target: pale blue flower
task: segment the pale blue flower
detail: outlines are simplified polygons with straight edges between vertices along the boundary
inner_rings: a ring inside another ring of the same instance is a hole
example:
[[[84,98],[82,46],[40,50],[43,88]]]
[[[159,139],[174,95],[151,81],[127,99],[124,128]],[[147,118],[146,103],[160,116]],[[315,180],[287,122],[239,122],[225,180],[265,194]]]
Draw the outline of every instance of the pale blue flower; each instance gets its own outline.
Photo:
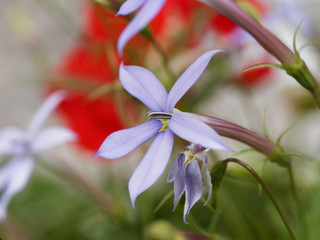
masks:
[[[100,156],[109,159],[119,158],[127,154],[154,136],[157,135],[146,154],[134,172],[129,182],[129,192],[133,207],[137,196],[153,185],[165,170],[171,154],[174,142],[174,134],[190,142],[196,143],[211,149],[231,151],[222,141],[219,136],[212,128],[200,121],[177,110],[173,110],[176,104],[191,86],[195,83],[206,67],[213,55],[222,50],[213,50],[207,52],[198,58],[181,76],[176,82],[168,94],[161,82],[148,70],[138,66],[120,66],[119,78],[123,86],[130,94],[138,99],[150,109],[149,116],[151,120],[132,128],[118,131],[109,135],[103,143],[95,156]]]
[[[76,139],[76,135],[68,129],[57,126],[48,127],[40,131],[40,128],[54,109],[63,99],[65,95],[61,90],[50,95],[41,106],[31,120],[25,132],[16,127],[6,127],[0,130],[0,162],[2,162],[5,157],[10,157],[9,161],[0,169],[0,190],[2,194],[0,198],[0,221],[5,220],[8,205],[11,199],[17,194],[24,189],[27,184],[34,166],[34,158],[35,154],[59,144],[71,141]]]
[[[207,204],[210,199],[212,192],[212,186],[211,179],[209,171],[207,167],[207,156],[206,151],[209,150],[204,148],[198,144],[189,144],[183,151],[179,153],[177,157],[173,162],[171,168],[169,172],[167,181],[170,182],[174,181],[174,206],[173,211],[176,209],[177,205],[181,198],[184,192],[185,194],[184,219],[185,224],[187,221],[187,217],[190,211],[193,206],[201,197],[203,193],[202,178],[207,192],[207,199],[204,205]]]
[[[145,27],[146,27],[151,20],[156,16],[163,6],[167,0],[126,0],[121,6],[116,15],[127,15],[132,13],[141,7],[141,8],[135,16],[121,34],[118,40],[117,50],[119,55],[122,55],[122,52],[125,46],[130,39]]]

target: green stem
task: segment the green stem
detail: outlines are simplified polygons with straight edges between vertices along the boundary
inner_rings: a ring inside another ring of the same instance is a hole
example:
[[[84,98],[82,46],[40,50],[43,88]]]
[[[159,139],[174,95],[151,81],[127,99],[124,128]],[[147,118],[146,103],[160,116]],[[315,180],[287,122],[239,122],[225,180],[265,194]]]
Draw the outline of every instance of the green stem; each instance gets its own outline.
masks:
[[[246,163],[238,159],[234,158],[229,158],[223,161],[227,163],[229,162],[233,162],[239,164],[252,174],[261,185],[265,191],[268,195],[275,207],[278,212],[288,231],[290,235],[293,240],[297,240],[297,238],[293,230],[289,224],[288,220],[286,219],[285,215],[277,201],[275,197],[269,188],[265,183],[261,177],[257,174],[253,168]]]
[[[297,191],[296,184],[293,173],[292,165],[290,164],[288,168],[289,176],[291,184],[291,187],[294,198],[296,202],[297,208],[298,208],[299,220],[301,219],[302,229],[302,235],[304,238],[302,239],[308,239],[308,234],[306,222],[306,217],[304,213],[304,208],[298,196]]]

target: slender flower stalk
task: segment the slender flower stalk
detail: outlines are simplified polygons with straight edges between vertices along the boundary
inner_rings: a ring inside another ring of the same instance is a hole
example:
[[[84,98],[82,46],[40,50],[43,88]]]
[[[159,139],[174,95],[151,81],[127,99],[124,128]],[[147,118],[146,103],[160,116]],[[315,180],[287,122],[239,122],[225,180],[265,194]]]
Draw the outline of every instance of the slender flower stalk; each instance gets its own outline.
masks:
[[[222,50],[213,50],[207,52],[202,55],[193,63],[189,67],[180,77],[176,82],[168,94],[161,82],[148,70],[138,66],[125,66],[121,63],[119,77],[123,86],[130,94],[138,99],[148,107],[151,111],[148,115],[150,120],[138,126],[113,133],[106,138],[95,156],[100,156],[109,159],[113,159],[121,157],[127,154],[151,138],[156,135],[154,140],[146,154],[134,172],[129,182],[129,192],[133,208],[137,196],[153,185],[165,170],[171,154],[174,142],[174,134],[190,142],[201,145],[206,148],[218,150],[233,151],[224,144],[217,133],[207,125],[195,118],[174,109],[175,105],[196,81],[205,69],[213,55],[214,55]]]
[[[42,105],[30,121],[26,131],[24,132],[18,128],[14,127],[7,127],[0,130],[0,163],[7,156],[12,158],[0,170],[0,190],[3,191],[0,200],[0,221],[4,220],[6,216],[7,207],[11,199],[17,194],[24,189],[27,184],[34,166],[34,156],[38,153],[60,144],[75,140],[76,136],[73,132],[68,129],[58,126],[52,126],[40,131],[40,129],[51,113],[65,97],[65,93],[61,90],[50,95]]]
[[[238,6],[234,1],[230,0],[206,0],[214,9],[227,17],[239,25],[243,28],[255,38],[259,43],[264,48],[275,57],[282,63],[287,64],[295,64],[296,59],[294,53],[281,41],[273,34],[265,28],[257,21],[251,16]]]
[[[205,115],[198,114],[194,113],[186,113],[193,117],[198,119],[204,123],[212,127],[219,135],[233,139],[239,141],[248,145],[269,157],[273,157],[278,151],[278,147],[273,143],[269,141],[263,137],[252,131],[233,123],[217,118]]]
[[[268,195],[276,209],[279,214],[289,233],[292,239],[295,240],[297,239],[296,235],[294,231],[290,225],[289,222],[281,208],[275,197],[269,188],[265,183],[262,178],[258,175],[256,171],[253,169],[246,163],[238,159],[234,158],[229,158],[225,160],[222,162],[227,163],[232,162],[238,164],[243,167],[252,174],[255,178],[257,180]]]
[[[243,28],[255,38],[259,44],[282,63],[281,68],[285,70],[288,74],[294,78],[305,88],[311,93],[320,109],[320,87],[309,70],[305,63],[300,57],[298,51],[293,52],[280,40],[273,34],[265,28],[257,21],[243,10],[232,0],[204,0],[211,6],[216,10],[230,19],[239,25]]]

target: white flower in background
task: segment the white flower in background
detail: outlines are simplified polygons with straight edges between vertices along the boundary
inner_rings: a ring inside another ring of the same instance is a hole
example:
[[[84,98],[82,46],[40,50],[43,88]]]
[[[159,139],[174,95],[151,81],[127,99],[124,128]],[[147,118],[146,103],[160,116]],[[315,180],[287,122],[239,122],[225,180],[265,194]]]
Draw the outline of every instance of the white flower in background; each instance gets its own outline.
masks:
[[[23,131],[16,127],[11,126],[0,129],[0,162],[3,162],[5,156],[10,157],[8,162],[4,164],[0,170],[0,190],[2,194],[0,197],[0,221],[3,221],[6,217],[7,206],[12,198],[21,191],[22,191],[27,184],[34,165],[34,157],[37,153],[57,145],[71,141],[76,139],[76,135],[70,130],[66,128],[58,126],[53,126],[40,130],[40,128],[47,119],[51,113],[59,104],[65,96],[64,91],[57,91],[50,95],[41,106],[30,121],[26,131]]]

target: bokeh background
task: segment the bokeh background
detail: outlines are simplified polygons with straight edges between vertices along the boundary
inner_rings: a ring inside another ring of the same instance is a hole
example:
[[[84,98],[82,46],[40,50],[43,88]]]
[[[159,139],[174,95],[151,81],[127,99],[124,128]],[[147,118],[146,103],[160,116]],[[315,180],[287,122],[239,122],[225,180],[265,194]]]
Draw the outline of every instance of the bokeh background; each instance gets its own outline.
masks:
[[[106,0],[99,4],[92,1],[13,0],[0,2],[0,128],[10,125],[15,125],[24,129],[35,111],[49,93],[57,89],[67,89],[72,97],[60,106],[47,124],[58,123],[69,127],[79,134],[81,141],[53,149],[38,156],[35,170],[25,190],[14,198],[9,206],[7,220],[0,225],[0,238],[6,239],[173,239],[206,239],[195,225],[213,232],[216,239],[290,239],[282,222],[267,196],[249,174],[241,168],[230,165],[225,178],[210,204],[215,208],[213,214],[199,202],[192,210],[192,224],[186,225],[182,221],[183,203],[172,213],[172,184],[166,183],[167,171],[157,183],[138,198],[135,211],[131,207],[127,187],[128,180],[147,148],[149,142],[122,159],[112,161],[91,158],[105,137],[112,132],[146,120],[146,109],[117,85],[117,67],[120,61],[115,52],[115,46],[118,35],[127,23],[129,19],[112,17],[116,10],[105,7]],[[300,239],[319,239],[320,231],[317,225],[320,218],[319,202],[320,198],[319,158],[320,154],[320,114],[307,92],[282,71],[275,69],[265,69],[243,73],[244,68],[257,64],[276,61],[249,36],[215,12],[192,0],[185,1],[173,0],[150,25],[155,40],[169,59],[170,69],[164,67],[161,53],[142,35],[135,37],[124,52],[124,59],[127,64],[139,64],[153,71],[163,82],[169,90],[173,83],[171,75],[179,76],[194,59],[206,50],[218,48],[226,49],[227,53],[214,59],[204,74],[178,105],[178,109],[215,116],[238,124],[263,135],[263,119],[265,118],[271,137],[274,141],[289,125],[296,124],[283,139],[282,145],[287,152],[298,152],[302,156],[293,158],[296,187],[300,204],[297,204],[292,192],[287,171],[276,164],[265,160],[265,156],[251,151],[234,155],[253,166],[263,177],[278,199]],[[303,20],[297,36],[297,45],[302,48],[301,55],[315,76],[320,80],[320,34],[319,19],[320,5],[317,0],[285,1],[241,1],[245,9],[252,9],[266,26],[292,49],[293,35],[299,23]],[[209,154],[211,167],[218,161],[232,155],[214,152]],[[227,144],[238,152],[248,149],[246,145],[224,138]],[[188,144],[177,138],[172,158]],[[160,204],[167,195],[168,200]],[[301,207],[304,215],[298,212]]]

